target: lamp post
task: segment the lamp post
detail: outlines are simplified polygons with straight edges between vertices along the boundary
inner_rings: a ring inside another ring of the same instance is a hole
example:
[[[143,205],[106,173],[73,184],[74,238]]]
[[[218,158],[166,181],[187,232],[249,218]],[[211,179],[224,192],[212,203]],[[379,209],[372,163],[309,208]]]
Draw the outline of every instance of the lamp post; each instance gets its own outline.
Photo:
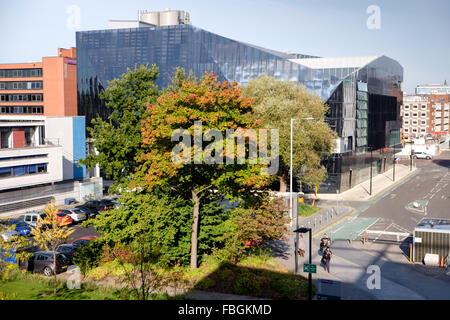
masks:
[[[312,262],[312,230],[311,228],[307,228],[301,227],[303,228],[297,228],[297,229],[293,231],[296,232],[296,233],[298,237],[298,233],[304,233],[309,232],[309,263],[311,266]],[[312,300],[312,277],[311,272],[308,272],[308,299],[311,300]],[[296,261],[296,267],[295,265],[296,271],[298,267]],[[295,253],[297,256],[297,249]]]
[[[372,193],[372,161],[373,163],[372,154],[372,150],[373,150],[371,146],[370,149],[370,190],[369,194],[371,197]]]
[[[314,118],[310,117],[306,118],[291,118],[290,125],[291,132],[290,133],[290,216],[291,222],[290,224],[292,228],[293,212],[293,126],[294,120],[314,120]],[[298,249],[298,233],[296,233],[295,242],[295,273],[299,272],[298,271],[298,257],[297,253]],[[298,211],[297,209],[296,220],[296,229],[298,229]]]
[[[394,143],[394,147],[393,162],[393,180],[395,183],[395,169],[396,157],[395,153],[396,155],[396,146]]]

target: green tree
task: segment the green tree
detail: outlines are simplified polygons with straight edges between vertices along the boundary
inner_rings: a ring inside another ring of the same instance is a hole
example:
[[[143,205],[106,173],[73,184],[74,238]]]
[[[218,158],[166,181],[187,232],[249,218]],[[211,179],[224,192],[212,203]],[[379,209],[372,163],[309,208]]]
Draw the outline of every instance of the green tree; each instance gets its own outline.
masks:
[[[67,217],[65,217],[60,220],[58,216],[59,209],[53,201],[49,203],[44,211],[45,215],[44,218],[41,218],[37,227],[32,229],[31,232],[34,236],[34,241],[41,246],[47,251],[52,251],[53,255],[53,261],[54,289],[54,293],[56,296],[56,248],[67,241],[70,235],[74,232],[74,228],[68,228],[67,223]]]
[[[280,169],[277,176],[280,183],[280,191],[285,192],[287,188],[287,181],[289,176],[290,158],[290,119],[313,118],[315,120],[300,120],[294,121],[293,147],[293,172],[303,183],[317,187],[326,176],[326,169],[319,164],[323,156],[329,154],[333,151],[337,135],[324,120],[328,108],[318,95],[311,93],[301,84],[294,84],[263,75],[250,81],[242,90],[242,95],[253,100],[254,118],[261,121],[263,127],[279,129],[279,139]]]
[[[227,129],[250,128],[254,124],[249,114],[252,110],[250,100],[241,96],[240,89],[236,82],[231,84],[225,80],[222,84],[212,73],[207,74],[199,81],[193,77],[178,83],[173,84],[172,89],[164,92],[158,99],[156,104],[149,106],[150,115],[142,123],[142,134],[145,151],[140,158],[140,166],[136,175],[137,179],[132,185],[142,187],[149,191],[165,186],[174,190],[185,199],[191,199],[193,208],[192,213],[191,255],[190,268],[197,268],[198,240],[200,209],[201,200],[210,197],[212,189],[218,195],[226,197],[242,197],[253,189],[257,189],[263,187],[267,181],[267,176],[261,175],[261,166],[256,164],[249,164],[248,160],[241,164],[236,163],[227,165],[219,161],[225,154],[224,141],[219,140],[216,135],[210,145],[213,153],[220,159],[207,166],[204,158],[198,150],[194,151],[195,142],[190,148],[186,143],[183,148],[187,153],[187,162],[172,161],[172,149],[179,143],[172,141],[172,135],[176,129],[185,129],[189,139],[194,133],[195,122],[201,122],[203,127],[203,134],[209,129],[216,129],[225,138]]]
[[[123,186],[128,179],[132,177],[137,164],[137,160],[142,152],[141,121],[148,116],[146,105],[155,101],[158,95],[158,89],[154,82],[158,76],[158,69],[154,64],[150,69],[148,65],[134,66],[134,70],[129,69],[120,78],[109,81],[107,89],[101,92],[100,97],[106,101],[106,106],[112,110],[107,122],[98,117],[92,120],[92,126],[87,129],[93,141],[97,154],[89,154],[81,163],[91,168],[99,164],[100,168],[104,169],[107,177],[113,178],[115,187]]]

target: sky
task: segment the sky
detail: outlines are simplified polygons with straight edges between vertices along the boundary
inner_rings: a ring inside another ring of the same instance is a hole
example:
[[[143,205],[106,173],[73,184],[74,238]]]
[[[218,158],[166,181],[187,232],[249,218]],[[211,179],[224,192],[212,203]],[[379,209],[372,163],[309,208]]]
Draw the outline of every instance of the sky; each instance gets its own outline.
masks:
[[[413,94],[415,85],[450,82],[450,1],[446,0],[284,0],[232,0],[222,1],[200,0],[188,1],[169,0],[0,0],[0,63],[39,62],[45,56],[56,56],[58,47],[75,47],[75,31],[108,29],[108,20],[136,20],[138,10],[160,11],[166,8],[188,11],[193,25],[225,37],[275,50],[307,54],[324,57],[385,55],[398,61],[404,68],[403,91]]]

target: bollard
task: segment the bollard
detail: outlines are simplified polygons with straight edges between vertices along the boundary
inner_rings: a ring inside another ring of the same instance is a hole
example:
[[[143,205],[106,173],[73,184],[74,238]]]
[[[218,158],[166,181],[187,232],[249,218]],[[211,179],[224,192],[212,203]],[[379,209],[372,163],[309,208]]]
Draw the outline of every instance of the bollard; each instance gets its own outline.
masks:
[[[366,230],[366,240],[364,241],[368,242],[368,232]]]
[[[412,262],[412,244],[410,244],[410,262]]]

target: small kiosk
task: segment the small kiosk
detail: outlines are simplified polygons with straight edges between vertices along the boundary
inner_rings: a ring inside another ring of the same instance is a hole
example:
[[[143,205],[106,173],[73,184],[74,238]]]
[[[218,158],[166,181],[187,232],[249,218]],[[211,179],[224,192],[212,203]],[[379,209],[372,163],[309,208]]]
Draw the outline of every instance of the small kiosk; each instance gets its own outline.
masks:
[[[448,266],[450,251],[450,220],[446,219],[432,218],[423,218],[417,225],[414,230],[413,245],[413,262],[423,262],[426,254],[439,255],[439,261],[444,257],[444,263]]]

